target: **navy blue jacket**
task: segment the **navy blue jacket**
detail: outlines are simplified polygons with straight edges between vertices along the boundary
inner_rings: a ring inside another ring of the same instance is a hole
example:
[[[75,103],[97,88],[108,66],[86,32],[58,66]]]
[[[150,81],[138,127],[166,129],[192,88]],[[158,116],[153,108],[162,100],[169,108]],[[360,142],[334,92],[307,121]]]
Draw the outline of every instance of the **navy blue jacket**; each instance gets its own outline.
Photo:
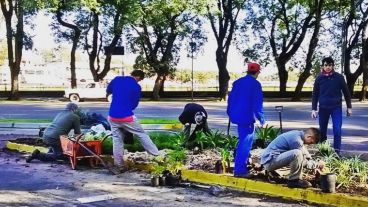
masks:
[[[333,72],[332,76],[327,76],[319,75],[316,79],[314,85],[313,91],[312,106],[312,110],[317,110],[317,103],[319,103],[319,108],[331,109],[342,106],[342,92],[343,94],[348,108],[352,108],[351,97],[346,83],[343,76],[339,73]]]
[[[138,105],[140,99],[141,93],[141,87],[133,77],[129,76],[118,76],[113,79],[109,84],[106,90],[108,94],[112,93],[112,100],[109,111],[109,116],[115,118],[123,118],[128,117],[134,115],[133,111]]]
[[[193,124],[197,123],[195,121],[195,114],[198,112],[203,112],[206,116],[203,123],[207,120],[208,116],[207,112],[206,111],[203,106],[195,103],[189,103],[187,104],[186,104],[183,111],[179,117],[179,121],[183,124],[189,123]]]
[[[228,100],[227,113],[229,116],[231,122],[235,124],[242,125],[248,125],[256,123],[254,117],[256,117],[260,122],[263,125],[265,121],[263,113],[263,97],[261,84],[251,75],[247,75],[239,79],[234,82],[232,90],[229,95]]]

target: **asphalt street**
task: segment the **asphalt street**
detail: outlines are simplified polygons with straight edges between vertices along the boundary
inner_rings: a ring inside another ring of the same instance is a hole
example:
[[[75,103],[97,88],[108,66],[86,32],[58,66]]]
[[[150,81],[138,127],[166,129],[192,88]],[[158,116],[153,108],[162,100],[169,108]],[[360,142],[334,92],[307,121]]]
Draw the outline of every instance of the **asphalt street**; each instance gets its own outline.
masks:
[[[266,119],[266,123],[276,127],[280,127],[279,114],[275,109],[275,106],[283,106],[283,110],[281,114],[283,131],[295,129],[303,129],[309,127],[318,127],[318,120],[310,118],[311,103],[307,101],[303,102],[284,102],[264,101],[264,111]],[[5,119],[21,118],[25,119],[30,118],[40,119],[47,118],[51,119],[60,111],[64,108],[67,102],[52,99],[44,101],[28,101],[16,102],[2,101],[0,105],[0,119],[7,118]],[[343,116],[343,150],[368,151],[368,130],[366,126],[368,118],[368,104],[355,101],[353,104],[353,115],[350,117]],[[142,101],[135,111],[135,115],[139,118],[164,118],[177,119],[182,110],[187,102],[181,101],[164,101],[160,102]],[[226,112],[226,102],[210,101],[195,101],[203,105],[206,109],[209,115],[209,124],[210,128],[220,130],[224,132],[227,130],[228,118]],[[108,116],[109,103],[105,102],[82,102],[78,105],[87,111],[99,113],[105,116]],[[231,133],[236,135],[236,127],[233,123],[231,126]],[[330,121],[328,137],[332,139],[331,121]]]

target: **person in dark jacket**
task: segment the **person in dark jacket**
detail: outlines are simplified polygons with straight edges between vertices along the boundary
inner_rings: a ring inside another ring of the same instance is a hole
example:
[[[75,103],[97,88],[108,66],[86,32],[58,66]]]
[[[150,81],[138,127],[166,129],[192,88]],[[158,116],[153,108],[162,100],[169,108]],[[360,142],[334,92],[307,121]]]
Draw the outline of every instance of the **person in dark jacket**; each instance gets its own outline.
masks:
[[[252,145],[254,133],[255,116],[259,121],[261,126],[263,126],[265,122],[263,111],[263,97],[261,84],[256,80],[260,72],[260,65],[256,63],[248,63],[247,75],[237,80],[233,83],[233,87],[229,95],[228,100],[227,113],[231,122],[238,125],[238,136],[239,140],[237,145],[235,157],[234,176],[239,177],[248,177],[247,163]]]
[[[159,152],[156,146],[144,130],[138,120],[134,115],[133,110],[138,106],[141,94],[141,88],[138,82],[144,79],[144,73],[141,69],[132,71],[131,76],[119,76],[114,78],[109,84],[106,90],[108,94],[112,94],[112,101],[110,106],[108,119],[110,123],[113,141],[113,153],[115,166],[122,172],[126,170],[123,164],[123,142],[126,132],[129,132],[136,135],[139,140],[146,151],[151,154],[156,156]]]
[[[208,115],[206,111],[202,105],[194,103],[190,103],[186,104],[183,111],[179,117],[179,121],[184,125],[184,131],[183,129],[186,139],[185,143],[189,143],[195,140],[197,132],[202,130],[206,135],[210,135],[211,133],[210,129],[209,129],[207,121]],[[195,124],[195,128],[191,134],[190,133],[192,124]]]
[[[74,103],[67,103],[65,110],[57,114],[57,115],[52,122],[45,130],[42,137],[44,143],[49,146],[49,153],[41,153],[38,149],[34,150],[31,156],[26,159],[26,162],[30,162],[34,159],[36,159],[47,162],[50,161],[54,161],[58,159],[63,159],[63,154],[60,141],[60,135],[68,135],[73,128],[75,135],[81,134],[80,124],[80,120],[79,116],[74,113],[78,110],[78,106]]]
[[[322,70],[320,75],[316,79],[314,85],[313,92],[312,105],[312,109],[311,118],[317,118],[317,113],[319,116],[319,126],[321,133],[321,137],[320,142],[323,142],[327,140],[327,129],[330,115],[331,116],[333,125],[334,143],[334,147],[335,151],[339,154],[341,149],[341,139],[342,117],[342,92],[346,101],[347,109],[347,116],[351,116],[352,110],[351,97],[346,83],[342,75],[334,71],[334,61],[331,57],[327,57],[322,60]],[[319,109],[317,112],[317,104],[319,104]]]

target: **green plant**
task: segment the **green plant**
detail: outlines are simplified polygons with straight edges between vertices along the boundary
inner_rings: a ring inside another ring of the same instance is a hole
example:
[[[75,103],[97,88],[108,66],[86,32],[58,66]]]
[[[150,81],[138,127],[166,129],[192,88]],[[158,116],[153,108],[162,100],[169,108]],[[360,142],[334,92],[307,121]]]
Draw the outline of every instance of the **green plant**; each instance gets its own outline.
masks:
[[[224,148],[222,149],[221,150],[221,160],[223,171],[223,172],[227,172],[227,170],[230,166],[230,161],[232,158],[232,154],[230,150],[225,148]]]
[[[200,150],[202,150],[206,148],[208,144],[208,139],[206,135],[202,132],[198,132],[196,135],[196,139],[195,139],[194,143],[200,147]]]
[[[256,139],[261,140],[265,146],[265,148],[267,144],[265,143],[269,143],[277,137],[280,133],[280,129],[277,129],[272,126],[267,125],[263,127],[257,127],[255,131],[256,137]]]
[[[327,140],[325,141],[317,144],[317,148],[319,152],[322,156],[329,156],[333,154],[335,154],[335,150],[331,147],[331,143]]]
[[[152,167],[153,167],[152,172],[151,170],[151,175],[156,176],[157,176],[161,175],[164,170],[165,170],[165,166],[161,165],[158,163],[154,163]]]

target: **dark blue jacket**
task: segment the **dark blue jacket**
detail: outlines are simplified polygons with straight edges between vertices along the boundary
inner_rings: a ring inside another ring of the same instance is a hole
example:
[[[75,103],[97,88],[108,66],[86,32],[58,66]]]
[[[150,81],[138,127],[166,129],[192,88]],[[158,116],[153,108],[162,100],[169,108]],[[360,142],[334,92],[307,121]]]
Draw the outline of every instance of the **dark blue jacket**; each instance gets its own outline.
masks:
[[[234,82],[232,90],[229,95],[228,100],[227,112],[229,116],[231,122],[240,125],[249,125],[255,123],[255,116],[260,122],[263,125],[265,121],[263,113],[263,97],[261,84],[251,75],[247,75],[239,79]]]
[[[206,117],[204,119],[204,123],[207,119],[208,117],[208,115],[206,111],[202,105],[194,103],[189,103],[187,104],[186,104],[183,111],[179,117],[179,121],[183,124],[190,123],[195,124],[195,114],[198,112],[202,112],[204,113]]]
[[[109,84],[106,90],[108,94],[112,93],[112,100],[109,111],[109,116],[115,118],[123,118],[128,117],[134,115],[133,111],[138,105],[140,99],[141,93],[141,87],[133,77],[129,76],[118,76],[113,79]]]
[[[314,85],[313,91],[312,106],[312,110],[317,110],[317,103],[319,103],[319,108],[323,108],[330,109],[337,107],[342,107],[342,93],[343,93],[347,104],[347,108],[352,108],[351,101],[351,97],[346,83],[343,76],[341,74],[334,72],[331,76],[327,76],[319,75],[316,79]]]

